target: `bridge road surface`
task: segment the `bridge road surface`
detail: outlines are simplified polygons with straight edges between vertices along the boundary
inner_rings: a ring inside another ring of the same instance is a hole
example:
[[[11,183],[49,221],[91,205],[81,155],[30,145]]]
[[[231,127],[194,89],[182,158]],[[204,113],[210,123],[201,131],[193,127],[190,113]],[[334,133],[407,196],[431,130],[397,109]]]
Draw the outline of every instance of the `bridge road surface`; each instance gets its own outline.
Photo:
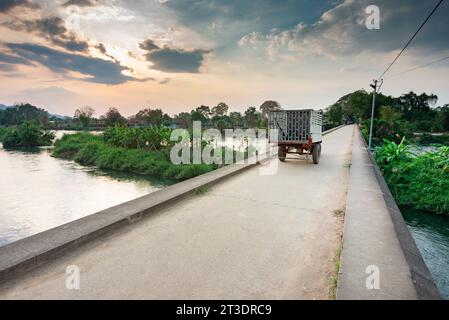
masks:
[[[317,165],[302,161],[288,161],[280,164],[277,174],[272,176],[261,176],[258,167],[251,168],[212,187],[205,194],[192,196],[136,223],[117,230],[110,234],[80,247],[16,279],[5,283],[0,289],[0,299],[329,299],[330,279],[334,269],[333,258],[340,243],[343,221],[337,210],[344,209],[345,205],[354,126],[348,126],[324,136],[321,163]],[[80,290],[67,290],[65,269],[71,264],[80,267]]]

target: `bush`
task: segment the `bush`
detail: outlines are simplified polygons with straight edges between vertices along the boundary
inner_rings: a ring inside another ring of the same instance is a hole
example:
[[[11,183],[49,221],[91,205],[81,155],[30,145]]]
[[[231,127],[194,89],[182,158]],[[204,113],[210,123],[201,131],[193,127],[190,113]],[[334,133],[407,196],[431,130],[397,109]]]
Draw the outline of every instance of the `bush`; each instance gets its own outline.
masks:
[[[132,149],[121,147],[112,146],[105,142],[105,140],[110,141],[102,136],[95,136],[88,133],[78,133],[80,134],[65,135],[59,140],[55,141],[55,147],[53,151],[53,156],[61,158],[72,159],[81,164],[86,165],[94,165],[101,169],[106,169],[170,179],[179,180],[185,180],[211,171],[217,168],[217,165],[196,164],[186,165],[175,165],[171,163],[167,148],[158,151],[139,149]]]
[[[7,127],[5,128],[0,128],[0,142],[3,142],[4,137],[6,134],[10,134],[9,133],[12,129]]]
[[[55,136],[52,132],[42,130],[39,126],[34,124],[30,122],[25,122],[21,124],[21,125],[14,129],[8,129],[4,131],[1,138],[4,148],[29,148],[41,146],[46,146],[51,145],[53,140]]]
[[[392,142],[386,140],[381,147],[376,148],[375,155],[376,160],[380,167],[389,186],[399,205],[404,205],[412,207],[416,209],[430,211],[438,214],[449,215],[449,147],[440,147],[438,151],[434,152],[428,152],[417,156],[413,156],[408,152],[408,148],[403,143],[396,145]]]
[[[80,133],[76,134],[64,135],[62,138],[55,141],[55,146],[53,150],[53,156],[60,158],[73,159],[83,146],[87,144],[92,142],[96,142],[101,143],[103,140],[102,136],[98,136],[87,133]]]
[[[396,162],[408,160],[412,154],[409,150],[409,146],[405,144],[405,138],[403,138],[400,144],[384,139],[384,144],[380,147],[376,148],[376,161],[382,165],[389,166],[387,165],[398,163]]]
[[[160,126],[154,126],[146,128],[130,128],[120,125],[116,125],[107,129],[104,134],[104,141],[113,146],[134,149],[142,149],[158,151],[168,147],[171,143],[170,142],[171,129]]]
[[[103,145],[101,143],[95,142],[89,142],[81,148],[76,154],[74,158],[75,161],[81,164],[86,165],[95,165],[99,154],[103,153],[102,152]]]

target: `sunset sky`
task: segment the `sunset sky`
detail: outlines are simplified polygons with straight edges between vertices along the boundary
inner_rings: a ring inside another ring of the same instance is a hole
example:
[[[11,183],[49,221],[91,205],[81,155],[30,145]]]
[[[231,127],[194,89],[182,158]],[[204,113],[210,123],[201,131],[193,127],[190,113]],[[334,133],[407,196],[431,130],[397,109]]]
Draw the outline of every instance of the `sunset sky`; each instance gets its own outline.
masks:
[[[75,109],[87,105],[93,107],[100,116],[110,107],[118,107],[123,114],[128,116],[143,108],[161,108],[169,114],[188,111],[201,104],[213,106],[224,101],[234,110],[241,111],[250,106],[259,106],[265,100],[278,100],[284,108],[325,108],[347,93],[364,88],[368,90],[370,82],[381,74],[436,4],[435,0],[340,0],[121,0],[55,0],[51,1],[0,0],[0,103],[8,105],[18,102],[29,102],[57,114],[72,115]],[[405,53],[388,73],[382,91],[386,94],[399,95],[409,91],[435,93],[440,97],[438,105],[449,104],[449,60],[407,73],[402,72],[449,55],[449,1],[445,1]],[[368,30],[365,25],[367,15],[365,10],[368,5],[377,5],[380,9],[380,30]]]

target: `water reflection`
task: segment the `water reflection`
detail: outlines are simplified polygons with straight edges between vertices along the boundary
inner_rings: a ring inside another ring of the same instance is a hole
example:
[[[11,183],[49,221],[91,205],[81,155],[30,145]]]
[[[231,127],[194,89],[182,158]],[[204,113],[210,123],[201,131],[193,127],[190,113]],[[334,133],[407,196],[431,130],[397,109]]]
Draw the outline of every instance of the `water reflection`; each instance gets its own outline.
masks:
[[[170,181],[119,173],[105,172],[92,168],[81,166],[72,161],[58,159],[51,157],[49,149],[43,149],[31,152],[13,151],[6,151],[0,146],[0,246],[77,219],[107,208],[136,198],[158,190],[173,182]]]

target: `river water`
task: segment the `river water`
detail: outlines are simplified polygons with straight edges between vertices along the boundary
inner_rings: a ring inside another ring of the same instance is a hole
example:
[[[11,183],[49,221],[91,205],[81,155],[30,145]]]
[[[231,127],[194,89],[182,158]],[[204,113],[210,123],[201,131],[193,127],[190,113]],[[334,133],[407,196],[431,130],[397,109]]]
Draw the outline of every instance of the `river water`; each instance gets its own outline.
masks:
[[[449,218],[416,210],[410,208],[402,207],[401,211],[415,241],[422,255],[424,260],[430,271],[439,290],[442,297],[449,300]]]
[[[159,190],[172,182],[126,174],[116,174],[78,165],[74,161],[52,158],[50,149],[41,149],[37,152],[7,151],[2,148],[0,143],[0,246],[49,229],[153,192]]]

